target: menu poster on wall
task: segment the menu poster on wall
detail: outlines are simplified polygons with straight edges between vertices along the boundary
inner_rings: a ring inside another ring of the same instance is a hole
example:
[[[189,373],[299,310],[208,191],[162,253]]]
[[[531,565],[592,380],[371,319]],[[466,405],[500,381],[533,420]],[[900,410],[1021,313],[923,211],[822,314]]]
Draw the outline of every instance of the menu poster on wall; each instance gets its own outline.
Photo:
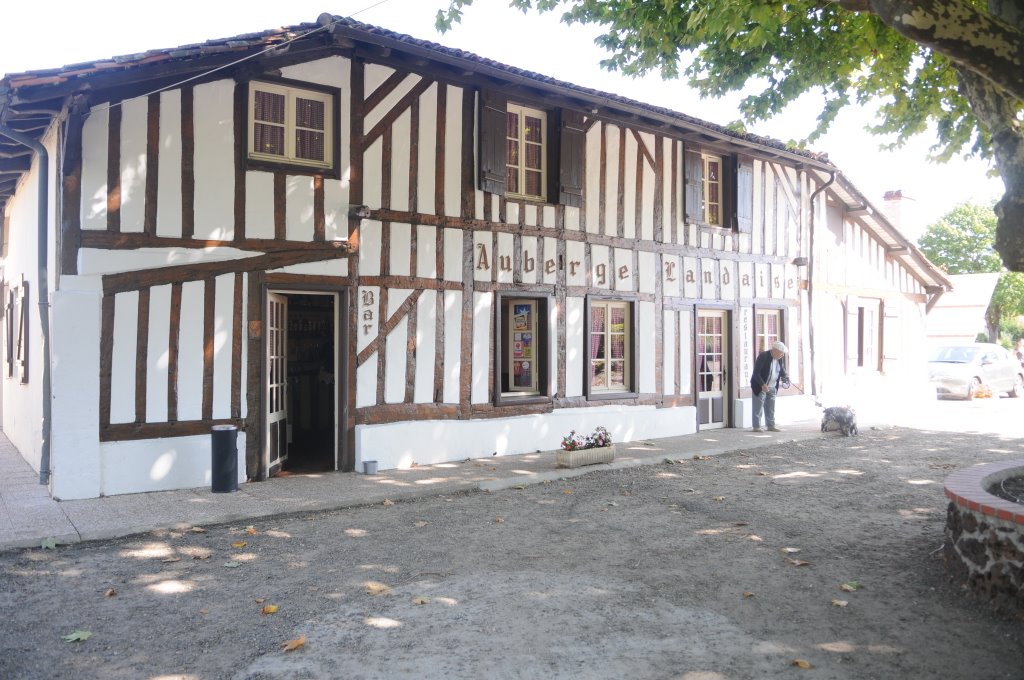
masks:
[[[535,335],[536,315],[536,302],[512,302],[511,334],[510,353],[512,380],[511,389],[515,391],[537,391],[537,368],[534,362],[533,343]]]

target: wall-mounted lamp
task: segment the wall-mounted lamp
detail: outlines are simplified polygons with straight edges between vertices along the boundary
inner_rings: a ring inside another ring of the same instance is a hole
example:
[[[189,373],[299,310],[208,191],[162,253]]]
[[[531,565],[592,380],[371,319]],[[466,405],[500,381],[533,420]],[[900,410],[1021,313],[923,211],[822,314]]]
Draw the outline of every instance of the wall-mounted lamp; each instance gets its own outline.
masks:
[[[809,262],[807,257],[801,256],[802,257],[797,257],[792,260],[791,264],[800,267],[807,266]]]

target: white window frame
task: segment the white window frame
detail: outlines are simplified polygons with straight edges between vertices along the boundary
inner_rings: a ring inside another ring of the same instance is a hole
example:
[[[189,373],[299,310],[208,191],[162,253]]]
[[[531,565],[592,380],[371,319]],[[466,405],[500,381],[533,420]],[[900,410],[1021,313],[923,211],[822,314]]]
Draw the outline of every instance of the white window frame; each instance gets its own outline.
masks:
[[[547,201],[547,180],[548,124],[546,112],[541,110],[512,103],[507,103],[507,113],[516,113],[519,119],[518,134],[516,138],[508,137],[506,124],[506,144],[510,141],[516,141],[519,146],[519,164],[513,165],[507,157],[506,164],[507,168],[515,168],[517,173],[519,191],[515,192],[508,191],[506,195],[510,196],[543,201]],[[526,145],[525,122],[527,116],[541,119],[541,144],[541,177],[539,194],[529,194],[524,192],[526,184],[525,149]]]
[[[703,168],[702,187],[702,214],[704,223],[710,226],[723,227],[723,190],[724,186],[723,177],[723,170],[724,166],[722,156],[702,152],[701,156]],[[710,179],[709,164],[717,162],[718,170],[716,182]],[[714,202],[710,201],[709,197],[711,193],[710,189],[712,185],[717,185],[718,191],[718,200]],[[711,220],[711,208],[714,204],[718,209],[718,220]]]
[[[334,146],[334,104],[335,98],[331,93],[261,81],[250,81],[248,91],[248,159],[271,163],[304,166],[312,168],[333,169],[335,161]],[[255,98],[258,91],[273,93],[285,96],[284,149],[283,155],[260,152],[254,148],[256,136],[255,131]],[[324,133],[324,161],[296,157],[296,143],[295,100],[299,97],[322,102],[325,108],[324,115],[324,129],[316,131]]]

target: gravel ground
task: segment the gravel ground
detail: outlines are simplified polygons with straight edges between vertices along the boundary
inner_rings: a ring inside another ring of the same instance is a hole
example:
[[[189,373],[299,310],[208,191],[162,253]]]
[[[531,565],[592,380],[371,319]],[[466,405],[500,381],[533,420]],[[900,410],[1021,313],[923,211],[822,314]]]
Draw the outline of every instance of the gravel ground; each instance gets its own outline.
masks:
[[[986,435],[884,428],[848,438],[838,436],[620,471],[599,471],[579,478],[492,493],[480,492],[261,521],[252,526],[209,526],[71,546],[0,553],[0,678],[622,678],[727,679],[1024,678],[1024,627],[949,581],[941,561],[946,505],[941,482],[956,467],[1024,456],[1019,440]]]

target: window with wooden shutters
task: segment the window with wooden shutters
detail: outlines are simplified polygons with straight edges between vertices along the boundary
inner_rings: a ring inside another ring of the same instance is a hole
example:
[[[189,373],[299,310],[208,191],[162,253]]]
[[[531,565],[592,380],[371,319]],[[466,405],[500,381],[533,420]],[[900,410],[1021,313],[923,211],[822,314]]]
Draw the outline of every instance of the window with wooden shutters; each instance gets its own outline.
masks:
[[[586,319],[586,340],[587,374],[584,379],[587,398],[598,398],[611,395],[620,396],[624,393],[634,393],[636,382],[634,352],[636,333],[636,320],[635,305],[634,301],[601,298],[594,295],[588,299]]]
[[[752,220],[748,219],[742,222],[738,219],[737,198],[739,192],[737,185],[741,166],[735,156],[719,154],[694,148],[686,151],[684,159],[685,211],[687,223],[744,231],[749,231]],[[747,219],[752,211],[752,170],[748,165],[741,171],[747,179],[747,192],[750,205],[743,215]]]
[[[15,287],[8,285],[4,287],[5,297],[4,313],[7,377],[19,376],[21,384],[27,384],[29,380],[28,342],[29,322],[29,283],[23,280],[20,287]]]
[[[547,147],[546,130],[546,115],[543,111],[512,104],[508,104],[506,114],[506,195],[542,200],[546,200],[546,151]]]
[[[584,123],[582,114],[567,110],[549,110],[517,102],[509,102],[500,92],[484,91],[480,93],[479,188],[486,192],[528,200],[552,202],[578,207],[582,205],[584,138]]]
[[[256,81],[249,83],[248,102],[248,158],[250,162],[312,170],[336,170],[338,125],[337,116],[339,96],[337,90],[299,87],[286,83]]]
[[[723,226],[722,177],[722,157],[706,153],[702,156],[703,176],[703,208],[702,213],[703,223],[712,226]]]

